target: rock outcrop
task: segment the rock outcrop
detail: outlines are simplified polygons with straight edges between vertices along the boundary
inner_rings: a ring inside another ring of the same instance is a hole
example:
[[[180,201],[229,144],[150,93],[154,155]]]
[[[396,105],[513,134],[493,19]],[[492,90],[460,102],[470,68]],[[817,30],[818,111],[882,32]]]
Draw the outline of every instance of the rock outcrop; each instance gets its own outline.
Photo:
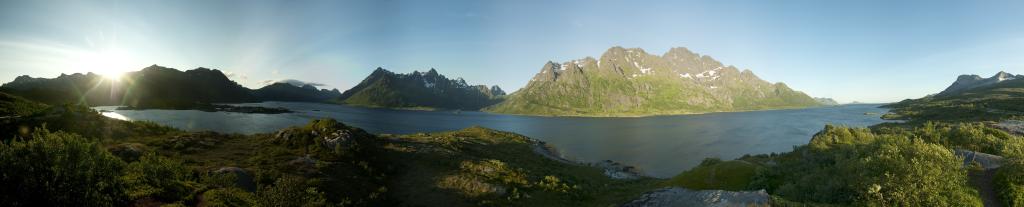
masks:
[[[770,198],[769,194],[765,190],[753,191],[740,191],[708,190],[692,190],[684,188],[674,187],[657,190],[643,194],[640,198],[622,205],[624,207],[714,207],[737,206],[769,206]]]

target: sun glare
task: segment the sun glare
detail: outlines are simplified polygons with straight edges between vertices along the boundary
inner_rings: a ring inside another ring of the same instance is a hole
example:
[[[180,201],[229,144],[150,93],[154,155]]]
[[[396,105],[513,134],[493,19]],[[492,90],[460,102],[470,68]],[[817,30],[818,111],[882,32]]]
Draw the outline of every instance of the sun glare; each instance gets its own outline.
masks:
[[[96,73],[101,75],[107,79],[113,81],[119,81],[124,73],[131,70],[134,65],[130,63],[133,61],[121,52],[110,50],[112,51],[105,51],[87,52],[79,56],[78,59],[79,66],[86,71]]]

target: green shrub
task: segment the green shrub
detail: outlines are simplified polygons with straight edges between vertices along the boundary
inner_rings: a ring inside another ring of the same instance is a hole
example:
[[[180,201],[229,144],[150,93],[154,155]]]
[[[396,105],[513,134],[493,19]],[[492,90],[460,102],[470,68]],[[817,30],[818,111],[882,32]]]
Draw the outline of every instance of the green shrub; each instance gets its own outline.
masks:
[[[1024,205],[1024,140],[1019,139],[1011,139],[1006,142],[1002,148],[1002,152],[1006,159],[1003,164],[998,170],[994,179],[994,184],[999,196],[1006,206],[1020,206]]]
[[[203,193],[203,196],[206,206],[212,207],[243,206],[247,207],[255,205],[255,198],[253,194],[241,189],[231,187],[233,188],[219,188],[210,190]]]
[[[104,206],[123,205],[125,184],[120,178],[125,165],[121,160],[101,148],[94,142],[89,141],[77,135],[61,132],[52,133],[44,129],[36,129],[29,140],[13,140],[0,144],[0,193],[0,199],[8,206]]]
[[[131,184],[129,193],[129,197],[133,199],[138,199],[147,197],[151,197],[161,201],[169,202],[180,201],[184,199],[188,199],[197,188],[198,184],[193,180],[191,171],[180,162],[167,158],[150,153],[141,157],[139,161],[129,164],[124,179]]]
[[[320,192],[303,178],[294,176],[283,176],[276,181],[273,186],[265,186],[258,190],[256,194],[256,206],[271,207],[301,207],[326,206],[327,202],[323,193]]]
[[[936,144],[926,143],[922,140],[901,135],[877,135],[866,129],[856,129],[829,126],[812,138],[811,144],[797,148],[792,152],[781,155],[773,159],[778,163],[757,174],[752,185],[769,190],[773,194],[778,195],[787,200],[801,202],[882,206],[980,206],[981,202],[974,190],[967,185],[967,170],[961,166],[962,162],[948,149]]]

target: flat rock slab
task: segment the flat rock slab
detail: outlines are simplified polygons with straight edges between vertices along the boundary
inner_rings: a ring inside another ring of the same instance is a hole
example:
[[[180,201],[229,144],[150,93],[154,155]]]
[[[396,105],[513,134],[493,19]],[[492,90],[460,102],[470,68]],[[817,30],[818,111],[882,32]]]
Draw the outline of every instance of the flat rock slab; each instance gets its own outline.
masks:
[[[1016,120],[1005,120],[998,123],[994,124],[995,127],[1006,131],[1010,133],[1020,135],[1024,135],[1024,121]]]
[[[980,164],[984,169],[992,169],[999,168],[1002,163],[1004,158],[1000,156],[984,153],[976,152],[968,150],[956,149],[954,151],[955,155],[960,156],[964,158],[964,166],[969,166],[972,162],[976,162]]]
[[[692,190],[684,188],[674,187],[660,189],[646,193],[638,199],[622,205],[624,207],[715,207],[738,206],[769,206],[770,196],[765,190],[753,191],[735,191],[713,190]]]

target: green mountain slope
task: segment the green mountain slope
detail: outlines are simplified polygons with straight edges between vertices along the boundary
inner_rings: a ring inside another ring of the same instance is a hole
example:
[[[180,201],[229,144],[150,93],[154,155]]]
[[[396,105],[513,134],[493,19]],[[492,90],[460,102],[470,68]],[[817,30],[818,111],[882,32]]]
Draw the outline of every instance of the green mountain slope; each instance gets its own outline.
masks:
[[[379,67],[359,84],[343,93],[337,102],[354,105],[377,107],[402,108],[430,108],[476,110],[499,102],[506,93],[496,86],[489,87],[482,85],[471,86],[461,79],[449,79],[432,69],[424,73],[416,71],[408,74],[396,74]]]
[[[952,91],[948,89],[942,93],[918,99],[910,99],[884,106],[892,110],[882,118],[915,121],[998,121],[1016,117],[1019,118],[1024,117],[1024,84],[1024,78],[1019,79],[1004,79],[997,82],[994,81],[981,86],[961,87],[966,89]],[[949,88],[958,88],[957,86],[964,85],[962,76]],[[1000,72],[996,77],[1004,73]]]
[[[748,70],[740,70],[732,66],[726,66],[708,56],[696,54],[684,48],[674,48],[661,56],[649,54],[638,48],[611,47],[598,60],[591,57],[560,63],[548,62],[534,78],[522,89],[508,97],[506,101],[486,109],[491,112],[516,114],[590,116],[636,116],[775,109],[810,107],[820,105],[817,101],[803,93],[794,90],[782,83],[770,83],[762,80]]]

